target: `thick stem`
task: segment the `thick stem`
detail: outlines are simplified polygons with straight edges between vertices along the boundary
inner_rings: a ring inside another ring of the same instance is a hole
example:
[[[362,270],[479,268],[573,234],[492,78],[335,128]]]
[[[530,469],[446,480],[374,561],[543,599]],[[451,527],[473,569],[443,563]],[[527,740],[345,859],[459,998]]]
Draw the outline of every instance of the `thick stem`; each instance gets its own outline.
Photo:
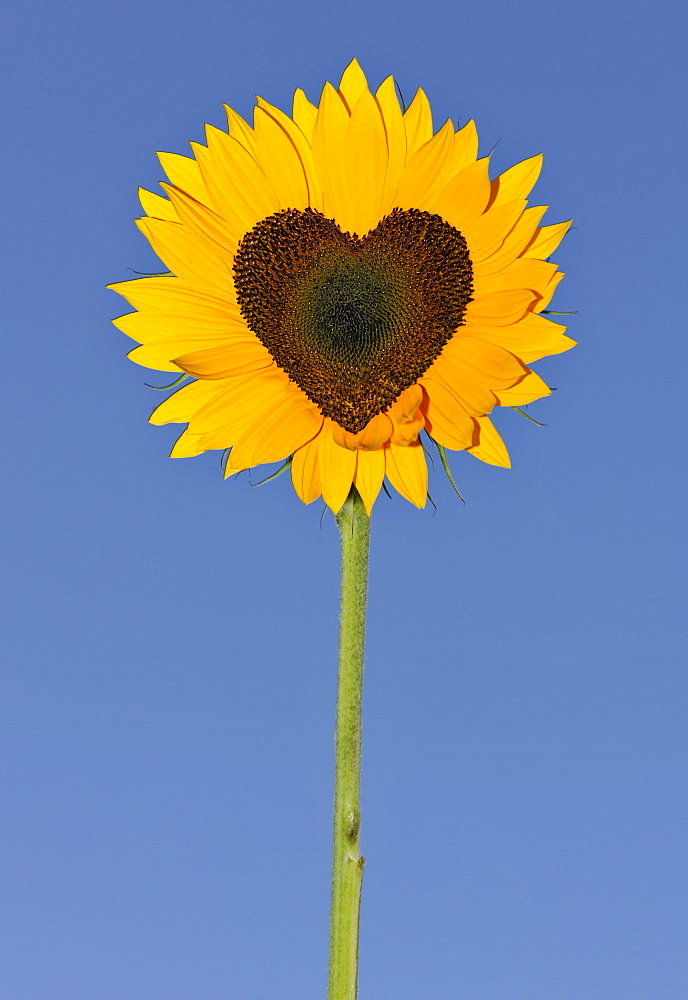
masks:
[[[364,505],[356,489],[353,487],[337,518],[341,535],[342,561],[340,640],[335,757],[334,829],[328,1000],[355,1000],[357,992],[359,917],[364,860],[359,853],[360,819],[361,706],[370,524]]]

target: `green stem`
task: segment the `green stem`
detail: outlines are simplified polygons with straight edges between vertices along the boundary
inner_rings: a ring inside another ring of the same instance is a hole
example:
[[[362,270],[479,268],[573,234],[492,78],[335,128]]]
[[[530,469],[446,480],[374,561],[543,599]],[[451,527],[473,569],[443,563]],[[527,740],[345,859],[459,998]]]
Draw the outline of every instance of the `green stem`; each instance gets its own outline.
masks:
[[[357,986],[359,919],[364,860],[359,852],[360,814],[361,710],[370,524],[363,502],[354,486],[336,519],[341,534],[342,558],[340,640],[335,757],[334,828],[328,1000],[356,1000]]]

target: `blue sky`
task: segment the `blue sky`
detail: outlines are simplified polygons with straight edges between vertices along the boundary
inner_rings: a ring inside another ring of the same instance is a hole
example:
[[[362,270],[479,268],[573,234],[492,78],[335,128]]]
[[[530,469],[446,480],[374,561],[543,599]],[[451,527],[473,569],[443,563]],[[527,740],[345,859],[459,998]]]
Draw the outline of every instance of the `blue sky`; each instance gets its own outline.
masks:
[[[108,322],[124,309],[104,285],[159,266],[131,219],[139,213],[136,189],[162,180],[154,151],[186,152],[206,123],[223,124],[222,101],[248,115],[256,92],[285,109],[298,85],[314,100],[356,54],[373,85],[393,72],[406,96],[423,85],[437,120],[476,117],[483,154],[494,150],[495,172],[542,150],[546,163],[535,193],[553,223],[574,216],[576,226],[554,257],[567,273],[553,307],[577,310],[569,330],[581,346],[535,367],[558,392],[531,407],[542,429],[507,411],[496,416],[515,466],[508,473],[457,454],[451,464],[468,503],[461,505],[437,470],[430,480],[436,511],[381,497],[374,511],[365,706],[361,1000],[684,1000],[688,987],[686,892],[685,372],[685,9],[673,2],[353,2],[41,3],[29,0],[6,13],[3,58],[4,322],[13,356],[3,391],[5,451],[2,745],[4,906],[2,994],[13,1000],[303,1000],[324,996],[339,543],[332,517],[297,501],[286,478],[254,490],[247,476],[223,483],[216,454],[175,462],[166,457],[177,430],[145,423],[159,396],[143,383],[165,384],[124,359],[128,342]]]

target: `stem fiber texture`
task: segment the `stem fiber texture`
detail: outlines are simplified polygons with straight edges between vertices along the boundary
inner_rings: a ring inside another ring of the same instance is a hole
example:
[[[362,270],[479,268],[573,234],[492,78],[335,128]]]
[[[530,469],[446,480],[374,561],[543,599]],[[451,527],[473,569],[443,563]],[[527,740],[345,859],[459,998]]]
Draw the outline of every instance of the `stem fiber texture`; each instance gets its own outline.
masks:
[[[342,559],[340,637],[335,756],[334,826],[328,1000],[356,1000],[357,988],[359,919],[364,860],[360,854],[360,821],[361,713],[370,523],[364,504],[354,486],[337,518],[341,535]]]

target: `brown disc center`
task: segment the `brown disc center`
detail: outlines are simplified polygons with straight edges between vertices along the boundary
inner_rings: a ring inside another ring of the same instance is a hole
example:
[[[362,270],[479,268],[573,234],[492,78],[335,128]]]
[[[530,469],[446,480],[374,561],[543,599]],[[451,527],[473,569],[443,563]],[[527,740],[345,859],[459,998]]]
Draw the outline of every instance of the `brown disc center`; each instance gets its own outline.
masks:
[[[464,236],[438,216],[416,210],[395,209],[362,239],[342,232],[336,222],[309,208],[305,210],[285,210],[265,218],[242,239],[234,262],[234,277],[239,305],[249,326],[284,371],[326,415],[354,434],[362,430],[373,416],[384,411],[431,366],[462,321],[472,292],[472,267]]]

